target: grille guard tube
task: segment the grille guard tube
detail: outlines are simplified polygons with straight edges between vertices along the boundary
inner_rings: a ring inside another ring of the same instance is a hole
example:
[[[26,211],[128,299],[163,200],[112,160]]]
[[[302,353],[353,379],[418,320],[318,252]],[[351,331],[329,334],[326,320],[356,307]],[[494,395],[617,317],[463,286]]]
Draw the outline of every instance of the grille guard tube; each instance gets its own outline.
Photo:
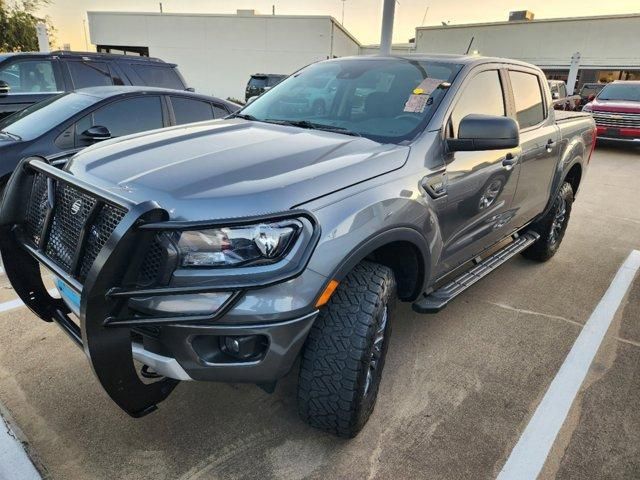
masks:
[[[48,294],[41,278],[39,263],[28,251],[19,240],[19,225],[24,224],[24,206],[28,203],[33,177],[28,170],[39,170],[49,176],[72,184],[83,190],[112,202],[114,197],[107,198],[78,183],[72,176],[41,162],[27,162],[23,161],[7,185],[0,213],[0,248],[7,276],[19,297],[36,315],[46,321],[56,321],[76,342],[81,343],[96,376],[107,393],[115,403],[132,417],[141,417],[157,409],[157,404],[166,399],[179,382],[173,379],[166,378],[150,384],[142,383],[135,369],[132,353],[131,330],[127,328],[106,328],[103,322],[122,300],[111,301],[105,297],[104,292],[114,285],[128,280],[135,270],[130,263],[118,259],[131,259],[131,253],[144,248],[144,242],[134,226],[141,220],[156,222],[166,220],[168,214],[152,201],[138,205],[123,204],[129,211],[114,231],[98,256],[86,279],[81,296],[81,324],[79,333],[69,315],[69,310],[60,299],[55,299]],[[78,288],[76,282],[71,287]]]

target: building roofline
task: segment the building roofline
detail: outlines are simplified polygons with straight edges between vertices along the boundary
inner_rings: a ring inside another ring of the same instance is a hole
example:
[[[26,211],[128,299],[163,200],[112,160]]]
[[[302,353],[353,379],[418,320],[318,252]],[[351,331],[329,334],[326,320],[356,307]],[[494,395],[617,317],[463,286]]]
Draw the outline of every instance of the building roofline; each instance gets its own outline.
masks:
[[[441,30],[459,28],[479,27],[488,26],[498,26],[513,25],[532,24],[562,22],[569,22],[593,20],[606,20],[628,18],[640,18],[640,13],[636,13],[632,14],[625,14],[607,15],[591,16],[571,17],[555,18],[513,21],[484,22],[478,23],[454,24],[443,26],[445,25],[422,26],[416,27],[416,31],[425,30]]]
[[[323,19],[331,21],[335,26],[348,36],[351,40],[355,42],[358,47],[362,46],[356,37],[352,34],[332,16],[326,15],[279,15],[263,14],[239,15],[235,13],[226,14],[212,13],[165,12],[161,13],[160,12],[128,11],[87,11],[87,15],[133,15],[156,16],[171,16],[194,17],[211,17],[234,18],[241,18],[245,19],[256,18],[260,19],[271,18],[288,19],[286,18],[297,19]]]

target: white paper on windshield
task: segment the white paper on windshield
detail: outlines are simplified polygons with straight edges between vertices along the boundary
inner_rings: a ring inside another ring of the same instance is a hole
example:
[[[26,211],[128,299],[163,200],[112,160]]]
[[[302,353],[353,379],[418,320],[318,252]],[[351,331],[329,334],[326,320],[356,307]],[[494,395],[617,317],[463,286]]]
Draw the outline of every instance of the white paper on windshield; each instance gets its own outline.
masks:
[[[409,98],[405,104],[404,108],[404,112],[413,113],[422,113],[425,109],[430,95],[418,94],[412,94]]]
[[[426,78],[415,88],[404,106],[404,112],[411,113],[423,113],[427,105],[427,103],[431,93],[444,81],[440,79],[430,78]]]

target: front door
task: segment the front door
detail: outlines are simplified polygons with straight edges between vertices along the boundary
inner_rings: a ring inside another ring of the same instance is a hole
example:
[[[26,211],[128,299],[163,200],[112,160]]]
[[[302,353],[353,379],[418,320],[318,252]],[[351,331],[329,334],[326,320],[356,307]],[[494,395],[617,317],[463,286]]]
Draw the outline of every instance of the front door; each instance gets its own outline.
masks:
[[[439,274],[449,271],[470,259],[508,234],[514,214],[511,207],[517,184],[519,166],[517,160],[521,151],[517,148],[504,150],[458,152],[446,154],[446,200],[440,204],[438,215],[443,243]],[[449,138],[457,137],[459,122],[468,114],[506,115],[505,92],[498,67],[483,67],[472,73],[463,88],[447,123]],[[510,162],[511,158],[516,159],[515,163]]]
[[[4,89],[0,96],[0,118],[21,110],[33,104],[55,96],[63,90],[62,79],[59,73],[58,65],[56,61],[44,58],[38,58],[28,59],[20,58],[16,60],[3,62],[0,66],[0,80],[4,85]]]

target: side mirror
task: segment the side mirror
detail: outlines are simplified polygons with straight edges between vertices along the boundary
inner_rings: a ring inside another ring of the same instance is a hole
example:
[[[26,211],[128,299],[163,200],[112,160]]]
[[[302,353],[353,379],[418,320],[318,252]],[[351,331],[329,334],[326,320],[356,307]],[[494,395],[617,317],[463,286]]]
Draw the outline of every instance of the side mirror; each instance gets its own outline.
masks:
[[[561,97],[560,96],[559,92],[552,92],[552,98],[553,100],[557,100]]]
[[[471,114],[464,117],[461,121],[458,128],[458,138],[447,140],[447,147],[450,152],[459,151],[479,151],[505,149],[515,148],[519,146],[519,127],[516,121],[509,117],[474,114]]]
[[[103,126],[93,126],[86,130],[82,133],[82,137],[89,140],[96,142],[110,139],[112,136],[108,128]]]
[[[0,95],[7,95],[10,91],[10,86],[7,82],[0,80]]]

